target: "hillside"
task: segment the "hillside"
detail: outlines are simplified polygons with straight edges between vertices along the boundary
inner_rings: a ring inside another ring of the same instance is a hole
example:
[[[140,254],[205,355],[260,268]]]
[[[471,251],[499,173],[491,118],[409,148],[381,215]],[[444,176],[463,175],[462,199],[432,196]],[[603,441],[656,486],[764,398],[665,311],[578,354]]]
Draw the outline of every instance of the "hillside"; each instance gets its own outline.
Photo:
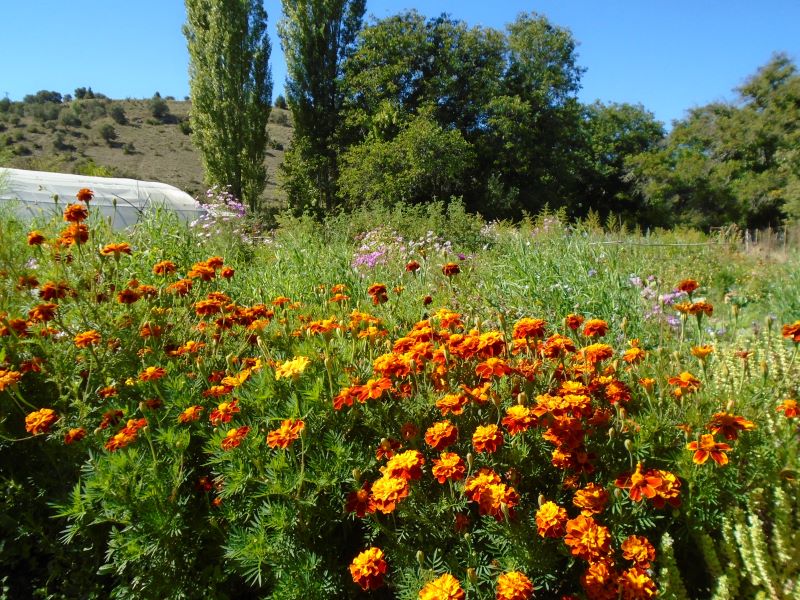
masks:
[[[77,99],[61,103],[12,103],[0,111],[0,166],[69,173],[127,177],[168,183],[196,196],[205,190],[200,155],[191,143],[188,118],[191,102],[166,99],[167,112],[158,119],[154,117],[152,99],[113,100],[101,98]],[[269,179],[263,197],[268,204],[281,203],[282,196],[277,184],[277,171],[291,136],[290,112],[274,107],[269,122],[270,145],[265,162]],[[110,126],[116,138],[111,139]]]

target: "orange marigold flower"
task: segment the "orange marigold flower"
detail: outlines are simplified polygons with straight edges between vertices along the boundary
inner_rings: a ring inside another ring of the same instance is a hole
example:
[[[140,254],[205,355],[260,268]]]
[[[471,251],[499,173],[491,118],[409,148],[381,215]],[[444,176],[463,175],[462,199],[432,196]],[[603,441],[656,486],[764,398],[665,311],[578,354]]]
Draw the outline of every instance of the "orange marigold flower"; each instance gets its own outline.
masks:
[[[702,345],[700,346],[695,346],[691,348],[691,354],[701,360],[701,361],[705,360],[708,355],[714,352],[714,347],[710,345]]]
[[[175,294],[180,296],[184,296],[188,294],[191,290],[193,286],[193,282],[188,279],[181,279],[167,286],[167,291]]]
[[[529,408],[525,406],[516,404],[508,408],[501,424],[505,426],[509,434],[513,436],[526,431],[532,426],[536,424],[536,418],[531,412]]]
[[[281,426],[277,429],[269,432],[267,438],[267,443],[270,448],[278,448],[286,449],[295,441],[300,438],[301,433],[305,427],[304,421],[295,419],[287,419],[281,422]]]
[[[443,416],[447,416],[450,413],[457,415],[462,414],[469,398],[464,394],[448,394],[436,401],[436,406],[441,412]]]
[[[699,379],[698,379],[688,371],[684,371],[677,376],[672,377],[668,379],[668,383],[682,389],[689,393],[696,392],[700,387],[701,383]]]
[[[642,474],[642,464],[639,462],[634,473],[626,478],[617,478],[616,486],[625,489],[629,489],[629,494],[632,500],[637,502],[642,500],[643,497],[650,499],[655,497],[662,482],[661,478],[651,471]]]
[[[786,418],[792,419],[797,417],[800,413],[800,408],[798,408],[797,400],[786,399],[775,409],[779,412],[783,412]]]
[[[40,232],[36,230],[27,233],[27,244],[31,246],[35,246],[40,245],[46,241],[45,236]]]
[[[565,532],[565,525],[568,519],[567,511],[550,500],[542,504],[537,511],[536,516],[537,531],[542,538],[555,538],[563,536]]]
[[[388,566],[384,558],[384,554],[382,550],[376,547],[372,547],[357,555],[350,564],[349,568],[354,582],[360,586],[363,590],[373,590],[383,586],[383,578],[387,570]]]
[[[222,449],[227,451],[237,447],[241,444],[241,442],[247,435],[250,429],[247,425],[241,427],[229,430],[221,442]]]
[[[333,406],[334,410],[340,410],[345,406],[352,406],[355,400],[359,398],[360,394],[360,390],[356,390],[355,388],[360,386],[356,386],[352,387],[343,387],[333,399]]]
[[[64,442],[67,446],[81,440],[85,437],[87,433],[85,429],[81,427],[82,428],[71,428],[65,435]]]
[[[639,382],[644,388],[648,390],[652,389],[655,383],[655,379],[646,377],[639,379]]]
[[[622,357],[625,362],[632,364],[642,361],[646,356],[646,352],[641,348],[635,346],[626,350]]]
[[[705,301],[699,301],[691,304],[688,311],[692,315],[697,315],[704,314],[710,317],[713,315],[713,305]]]
[[[623,553],[623,557],[627,560],[633,561],[637,567],[644,569],[649,568],[651,563],[655,560],[655,549],[646,537],[631,535],[622,542],[621,547]]]
[[[483,515],[488,515],[494,517],[498,522],[513,517],[513,508],[519,504],[519,496],[514,488],[504,483],[494,483],[484,486],[477,501],[479,506],[479,513]]]
[[[532,318],[521,318],[514,326],[512,335],[513,339],[542,338],[544,337],[546,324],[544,320]]]
[[[166,260],[158,262],[154,265],[152,270],[155,275],[164,276],[175,273],[177,269],[175,264],[172,261]]]
[[[458,580],[448,573],[446,573],[425,585],[419,592],[419,600],[465,600],[465,594]]]
[[[446,264],[442,267],[442,271],[444,275],[448,277],[452,277],[452,276],[460,273],[460,266],[456,263],[451,262]]]
[[[138,301],[141,297],[138,291],[130,288],[126,288],[117,294],[117,301],[122,304],[132,304]]]
[[[232,267],[226,266],[220,270],[220,276],[226,279],[230,279],[235,275],[235,271]]]
[[[611,550],[610,543],[611,537],[608,529],[596,523],[593,518],[581,515],[566,522],[566,534],[564,541],[573,555],[591,562],[600,561],[609,555]]]
[[[139,419],[129,419],[125,427],[109,439],[105,445],[106,449],[113,452],[127,446],[136,440],[138,436],[138,431],[149,424],[146,418]]]
[[[361,488],[348,494],[345,506],[346,513],[355,513],[357,517],[362,518],[367,514],[371,514],[376,512],[370,500],[372,485],[368,482],[364,482]]]
[[[408,481],[402,478],[385,476],[385,475],[373,483],[371,491],[371,503],[375,510],[388,514],[394,511],[398,502],[407,497],[410,491],[410,487]]]
[[[90,330],[85,332],[77,334],[74,338],[74,343],[77,348],[85,348],[97,344],[101,341],[101,337],[99,333],[95,330]]]
[[[93,199],[94,193],[91,189],[87,188],[81,188],[76,194],[76,198],[80,201],[84,202],[88,202]]]
[[[46,322],[52,320],[58,307],[58,304],[48,303],[43,303],[38,305],[37,305],[30,310],[28,314],[30,320],[34,322]]]
[[[658,596],[658,591],[654,582],[643,568],[635,567],[623,572],[619,578],[619,597],[623,600],[644,600]]]
[[[497,581],[496,600],[529,600],[533,595],[534,588],[532,583],[523,573],[516,571],[511,571],[500,575]]]
[[[200,416],[204,409],[201,405],[195,405],[187,408],[179,415],[178,420],[181,423],[187,423],[199,420]]]
[[[233,415],[240,412],[240,408],[238,406],[238,400],[234,400],[229,403],[225,402],[220,403],[210,414],[209,417],[210,422],[214,425],[218,425],[221,423],[227,423],[231,421]]]
[[[380,470],[384,477],[397,478],[403,479],[408,481],[421,479],[422,475],[422,467],[426,461],[423,456],[418,450],[409,450],[394,455]]]
[[[704,464],[710,456],[718,465],[723,466],[728,463],[728,458],[726,453],[732,449],[730,445],[716,442],[713,434],[702,434],[700,441],[694,441],[687,444],[687,450],[694,451],[693,462],[697,464]]]
[[[421,266],[419,262],[415,260],[411,260],[406,264],[405,269],[407,272],[411,272],[413,273],[420,269]]]
[[[753,429],[757,426],[753,422],[748,420],[741,416],[734,415],[726,412],[720,412],[713,415],[708,425],[709,430],[714,434],[721,433],[727,440],[734,440],[738,439],[738,431],[748,431]]]
[[[585,487],[577,491],[573,498],[573,504],[581,510],[581,514],[588,516],[601,513],[605,508],[609,499],[609,494],[605,488],[594,483],[588,483]]]
[[[61,299],[67,296],[72,290],[68,284],[61,282],[47,282],[42,285],[39,291],[39,297],[44,300],[47,301],[55,299]]]
[[[476,366],[475,372],[480,378],[485,380],[490,379],[493,377],[502,377],[508,374],[512,371],[505,360],[495,357],[491,357]]]
[[[65,209],[63,215],[64,220],[73,223],[78,223],[84,220],[88,217],[88,211],[86,207],[80,204],[70,204]]]
[[[493,453],[503,444],[503,432],[494,424],[490,424],[483,426],[478,426],[473,434],[472,439],[473,446],[477,452],[482,453],[482,452]]]
[[[387,290],[386,285],[378,283],[374,283],[368,288],[367,293],[372,297],[373,305],[378,305],[384,303],[388,301]]]
[[[559,334],[554,334],[547,339],[541,347],[542,356],[546,358],[556,358],[565,354],[575,352],[575,346],[571,339],[568,338]]]
[[[105,245],[100,251],[101,256],[108,256],[112,255],[116,258],[118,258],[123,254],[131,255],[132,250],[129,244],[122,242],[123,243],[113,243]]]
[[[605,395],[611,404],[625,403],[631,400],[631,394],[630,390],[626,384],[617,380],[613,380],[605,387]]]
[[[699,288],[699,284],[696,280],[690,279],[686,279],[679,282],[676,287],[677,290],[685,293],[690,294],[697,290]]]
[[[384,377],[377,379],[369,379],[366,383],[359,387],[359,399],[361,403],[365,402],[369,399],[379,399],[384,393],[392,388],[392,384],[390,379],[386,377]]]
[[[565,324],[570,330],[576,331],[584,321],[584,317],[576,314],[570,314],[565,317]]]
[[[424,438],[426,443],[434,449],[440,451],[453,444],[458,440],[458,429],[448,420],[436,422],[427,429]]]
[[[782,336],[785,338],[790,339],[796,344],[800,343],[800,319],[792,324],[787,324],[782,326]]]
[[[500,476],[489,468],[481,468],[479,472],[468,479],[465,484],[464,490],[466,495],[473,501],[477,502],[483,491],[488,485],[501,483]]]
[[[21,378],[22,374],[17,371],[0,369],[0,391],[4,391],[8,387],[18,384]]]
[[[581,577],[581,585],[590,599],[595,600],[617,600],[618,596],[617,587],[617,583],[618,575],[613,568],[613,563],[609,560],[602,560],[597,562],[591,562],[586,570]],[[564,596],[561,600],[576,600],[575,596]]]
[[[25,424],[26,431],[34,435],[45,433],[47,433],[52,425],[57,421],[58,417],[57,413],[52,408],[43,408],[26,415]]]
[[[588,337],[602,337],[608,332],[608,325],[606,321],[599,319],[591,319],[586,321],[584,325],[583,334]]]
[[[440,484],[444,484],[448,479],[455,481],[463,479],[466,472],[466,466],[463,460],[458,454],[451,452],[442,452],[439,459],[433,459],[432,474]]]
[[[582,350],[583,355],[588,363],[594,365],[613,356],[613,349],[608,344],[596,343],[585,347]]]
[[[138,379],[143,382],[150,381],[154,381],[162,378],[166,375],[166,371],[163,367],[153,366],[148,367],[138,375]]]

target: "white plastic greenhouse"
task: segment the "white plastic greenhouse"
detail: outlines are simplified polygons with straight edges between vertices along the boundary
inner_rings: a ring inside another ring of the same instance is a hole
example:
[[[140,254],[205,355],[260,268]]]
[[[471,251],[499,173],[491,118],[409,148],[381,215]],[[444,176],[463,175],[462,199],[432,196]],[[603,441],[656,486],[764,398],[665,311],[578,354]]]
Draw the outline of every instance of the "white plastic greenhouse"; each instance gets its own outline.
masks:
[[[149,212],[159,208],[175,213],[184,221],[190,221],[202,216],[205,212],[202,206],[188,194],[173,186],[157,182],[150,182],[121,178],[111,178],[0,168],[0,206],[10,204],[17,215],[22,218],[29,218],[59,214],[68,203],[75,202],[76,193],[83,188],[90,188],[95,194],[90,206],[101,213],[116,230],[133,225]]]

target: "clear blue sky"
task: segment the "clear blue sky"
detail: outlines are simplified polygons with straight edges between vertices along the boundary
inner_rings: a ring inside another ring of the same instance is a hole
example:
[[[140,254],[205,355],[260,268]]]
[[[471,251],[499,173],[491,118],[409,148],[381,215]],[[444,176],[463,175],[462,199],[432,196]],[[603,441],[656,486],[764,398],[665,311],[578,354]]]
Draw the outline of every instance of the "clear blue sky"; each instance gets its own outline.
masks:
[[[767,61],[774,51],[785,51],[796,61],[800,61],[800,0],[548,0],[540,2],[515,0],[368,0],[367,13],[381,18],[412,7],[428,17],[446,12],[471,24],[501,28],[523,11],[535,11],[545,15],[555,24],[569,28],[578,42],[578,63],[586,69],[580,99],[641,103],[667,124],[683,115],[687,108],[734,97],[731,90]],[[155,91],[180,98],[188,94],[187,53],[181,27],[186,17],[182,0],[3,0],[0,9],[0,95],[16,100],[43,88],[70,94],[76,87],[88,86],[113,98],[150,97]],[[272,65],[276,96],[282,89],[286,71],[274,25],[280,17],[280,0],[266,0],[273,46]]]

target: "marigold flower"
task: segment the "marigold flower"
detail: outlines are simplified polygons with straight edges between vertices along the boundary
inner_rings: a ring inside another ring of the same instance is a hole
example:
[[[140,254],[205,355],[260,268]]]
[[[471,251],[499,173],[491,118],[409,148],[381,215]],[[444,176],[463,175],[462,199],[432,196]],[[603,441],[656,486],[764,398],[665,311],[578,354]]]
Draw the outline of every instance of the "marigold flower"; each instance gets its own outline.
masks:
[[[624,489],[629,489],[629,494],[632,500],[638,502],[644,497],[650,499],[656,496],[658,488],[662,483],[661,479],[651,472],[642,473],[642,464],[639,462],[634,473],[628,479],[618,479],[616,485]]]
[[[537,531],[542,538],[555,538],[563,536],[565,532],[565,525],[568,519],[567,511],[550,500],[542,504],[537,511],[536,516]]]
[[[406,265],[405,267],[405,271],[414,273],[418,270],[419,270],[421,265],[418,261],[414,260],[410,260]]]
[[[643,568],[635,567],[623,572],[619,579],[619,597],[623,600],[644,600],[658,596],[658,591],[654,582]]]
[[[383,377],[378,379],[370,379],[362,385],[358,387],[359,397],[359,401],[363,403],[370,399],[379,399],[384,393],[392,388],[392,384],[390,379],[386,377]]]
[[[238,405],[238,400],[235,399],[230,402],[222,402],[210,413],[209,418],[210,422],[214,425],[218,425],[221,423],[227,423],[231,421],[233,415],[240,412]],[[199,410],[203,410],[201,406]]]
[[[58,420],[58,416],[54,409],[48,408],[43,408],[26,415],[25,424],[26,431],[34,435],[45,433],[49,431],[51,426]]]
[[[699,379],[698,379],[688,371],[684,371],[677,376],[672,377],[668,379],[668,383],[677,387],[689,393],[696,392],[700,387],[701,383]]]
[[[648,569],[650,565],[655,559],[655,549],[646,537],[631,535],[622,542],[621,547],[623,553],[623,557],[627,560],[633,561],[637,567],[644,569]]]
[[[782,326],[782,336],[785,338],[790,339],[796,344],[800,343],[800,319],[792,324],[786,324]]]
[[[523,573],[516,571],[511,571],[500,575],[497,581],[496,600],[529,600],[533,595],[534,588],[532,583]]]
[[[797,400],[786,399],[775,409],[779,412],[783,412],[786,418],[790,419],[795,418],[800,414],[800,408],[798,408]]]
[[[364,518],[366,514],[371,514],[376,512],[370,500],[372,485],[368,482],[364,482],[361,488],[348,494],[345,506],[346,513],[355,513],[357,517]]]
[[[588,516],[601,513],[605,508],[609,499],[609,494],[605,488],[594,483],[588,483],[585,487],[577,491],[573,498],[573,504],[581,510],[581,514]]]
[[[21,380],[22,374],[17,371],[0,369],[0,392],[5,390],[7,388],[17,384]]]
[[[136,302],[141,298],[141,294],[136,290],[129,288],[125,288],[117,294],[117,301],[121,304],[126,304],[130,305]]]
[[[196,262],[187,273],[187,277],[190,279],[199,279],[206,282],[210,281],[216,277],[216,272],[214,267],[204,262]]]
[[[394,511],[398,502],[407,497],[410,491],[410,486],[406,479],[395,477],[390,477],[385,475],[373,483],[371,491],[371,503],[375,510],[388,514]]]
[[[220,276],[226,279],[230,279],[235,275],[235,271],[232,267],[226,266],[220,270]]]
[[[127,423],[125,427],[109,439],[105,445],[106,449],[113,452],[129,445],[137,439],[139,430],[148,424],[147,419],[142,418],[140,419],[130,419]]]
[[[76,194],[76,198],[80,201],[87,203],[93,199],[94,193],[91,189],[87,188],[81,188]]]
[[[618,575],[613,568],[613,563],[609,560],[602,560],[595,562],[591,562],[586,570],[581,577],[581,585],[590,599],[595,600],[617,600],[618,596],[617,587],[617,583]],[[561,600],[578,600],[573,596],[564,596]]]
[[[40,232],[36,230],[27,233],[27,244],[31,246],[35,246],[40,245],[46,241],[45,236]]]
[[[105,245],[100,251],[101,256],[109,256],[113,255],[115,258],[119,258],[123,254],[131,255],[132,250],[129,244],[122,242],[124,243],[113,243]]]
[[[565,324],[570,330],[576,331],[584,321],[584,317],[576,314],[570,314],[565,317]]]
[[[435,450],[440,451],[453,444],[458,440],[458,428],[446,420],[437,422],[432,425],[427,430],[425,434],[425,442]]]
[[[482,453],[482,452],[493,453],[503,444],[503,432],[494,424],[490,424],[483,426],[478,426],[473,434],[472,439],[473,446],[477,452]]]
[[[473,501],[477,502],[483,491],[488,485],[501,483],[501,477],[489,468],[481,468],[477,474],[472,476],[466,481],[464,489],[466,495]]]
[[[456,263],[451,262],[445,264],[442,268],[443,274],[448,277],[451,277],[460,273],[460,266]]]
[[[699,301],[691,304],[688,311],[692,315],[699,315],[704,314],[710,317],[713,315],[713,305],[705,301]]]
[[[384,558],[384,554],[382,550],[376,547],[372,547],[357,555],[350,564],[349,568],[354,582],[360,586],[363,590],[373,590],[383,586],[383,578],[387,570],[388,566]]]
[[[155,275],[164,276],[175,273],[177,269],[175,264],[172,261],[166,260],[157,263],[153,266],[152,271]]]
[[[703,345],[699,346],[695,346],[691,348],[691,354],[702,361],[704,361],[708,355],[714,352],[714,347],[710,345]]]
[[[282,421],[281,426],[277,429],[269,432],[267,438],[267,443],[270,448],[278,448],[286,449],[295,441],[299,438],[305,426],[304,420],[288,419]]]
[[[483,487],[477,500],[480,514],[492,516],[498,521],[513,517],[513,508],[519,504],[519,496],[514,488],[504,483],[491,483]]]
[[[221,442],[222,449],[227,451],[237,447],[241,444],[241,442],[247,435],[250,429],[248,426],[243,426],[238,428],[232,429],[227,432],[225,437]]]
[[[587,363],[594,365],[613,356],[613,349],[607,344],[596,343],[585,347],[582,349],[582,353]]]
[[[69,222],[78,223],[84,220],[88,217],[88,211],[85,206],[78,204],[70,204],[65,209],[63,215],[64,220]]]
[[[676,290],[689,294],[693,293],[695,291],[699,288],[699,284],[696,280],[690,279],[685,279],[677,283]]]
[[[90,330],[85,332],[77,334],[74,338],[74,343],[77,348],[86,348],[92,345],[96,345],[101,341],[101,337],[99,333],[95,330]]]
[[[374,305],[378,305],[384,303],[388,301],[387,289],[385,285],[378,283],[374,283],[368,288],[367,293],[372,297],[372,301]]]
[[[419,592],[419,600],[465,600],[465,594],[458,580],[447,572],[438,578],[426,584]]]
[[[544,337],[546,324],[544,320],[532,318],[521,318],[514,326],[512,336],[513,339],[542,338]]]
[[[531,412],[529,408],[525,406],[516,404],[507,409],[506,413],[501,422],[511,436],[523,433],[536,423],[536,418]]]
[[[167,291],[180,296],[184,296],[188,294],[191,290],[193,286],[193,282],[189,279],[181,279],[167,286]]]
[[[304,371],[310,363],[310,360],[304,356],[298,356],[293,359],[288,360],[278,366],[275,371],[275,379],[290,378],[295,379],[304,372]]]
[[[201,405],[195,405],[187,408],[179,415],[178,420],[181,423],[187,423],[199,420],[200,416],[204,409]]]
[[[541,347],[542,356],[546,358],[556,358],[569,353],[575,352],[575,346],[571,339],[568,338],[559,334],[554,334],[547,339]]]
[[[87,433],[84,428],[71,428],[65,435],[64,443],[67,445],[71,445],[71,444],[81,440],[85,437]]]
[[[566,522],[566,535],[564,539],[565,544],[569,547],[572,554],[590,562],[597,562],[608,556],[611,550],[610,543],[611,537],[609,531],[606,527],[598,525],[593,518],[581,515]]]
[[[422,467],[426,461],[423,456],[418,450],[409,450],[394,455],[380,470],[384,477],[398,478],[403,479],[408,481],[421,479],[422,475]]]
[[[340,410],[345,406],[352,406],[355,400],[359,398],[360,390],[354,390],[354,387],[343,387],[333,399],[333,406],[334,410]]]
[[[456,481],[464,478],[466,471],[466,466],[463,460],[458,454],[451,452],[443,452],[438,459],[433,459],[433,464],[432,473],[439,483],[443,484],[448,480]]]
[[[738,439],[738,431],[748,431],[753,429],[757,426],[753,422],[748,420],[741,416],[734,415],[726,412],[720,412],[713,415],[708,425],[709,430],[714,434],[721,433],[727,440],[734,440]]]
[[[710,456],[718,465],[723,466],[728,463],[728,458],[726,452],[731,451],[731,445],[716,442],[713,434],[702,434],[700,441],[694,441],[687,444],[687,450],[694,451],[693,462],[699,465],[705,463]]]
[[[493,377],[503,377],[512,371],[505,360],[495,357],[490,357],[485,361],[477,365],[475,371],[480,378],[485,380],[490,379]]]
[[[584,325],[583,334],[587,337],[602,337],[608,332],[608,325],[606,321],[599,319],[591,319],[586,321]]]
[[[145,382],[150,381],[154,381],[162,378],[166,375],[166,371],[163,367],[153,366],[148,367],[138,375],[139,381]]]
[[[30,320],[34,322],[46,322],[53,319],[58,308],[58,304],[48,303],[43,303],[38,305],[37,305],[30,310],[28,314]]]
[[[61,282],[47,282],[42,285],[39,291],[39,296],[41,299],[46,301],[65,298],[72,290],[68,284]]]
[[[447,416],[450,413],[457,415],[462,414],[469,398],[464,394],[448,394],[436,401],[436,406],[441,412],[443,416]]]

